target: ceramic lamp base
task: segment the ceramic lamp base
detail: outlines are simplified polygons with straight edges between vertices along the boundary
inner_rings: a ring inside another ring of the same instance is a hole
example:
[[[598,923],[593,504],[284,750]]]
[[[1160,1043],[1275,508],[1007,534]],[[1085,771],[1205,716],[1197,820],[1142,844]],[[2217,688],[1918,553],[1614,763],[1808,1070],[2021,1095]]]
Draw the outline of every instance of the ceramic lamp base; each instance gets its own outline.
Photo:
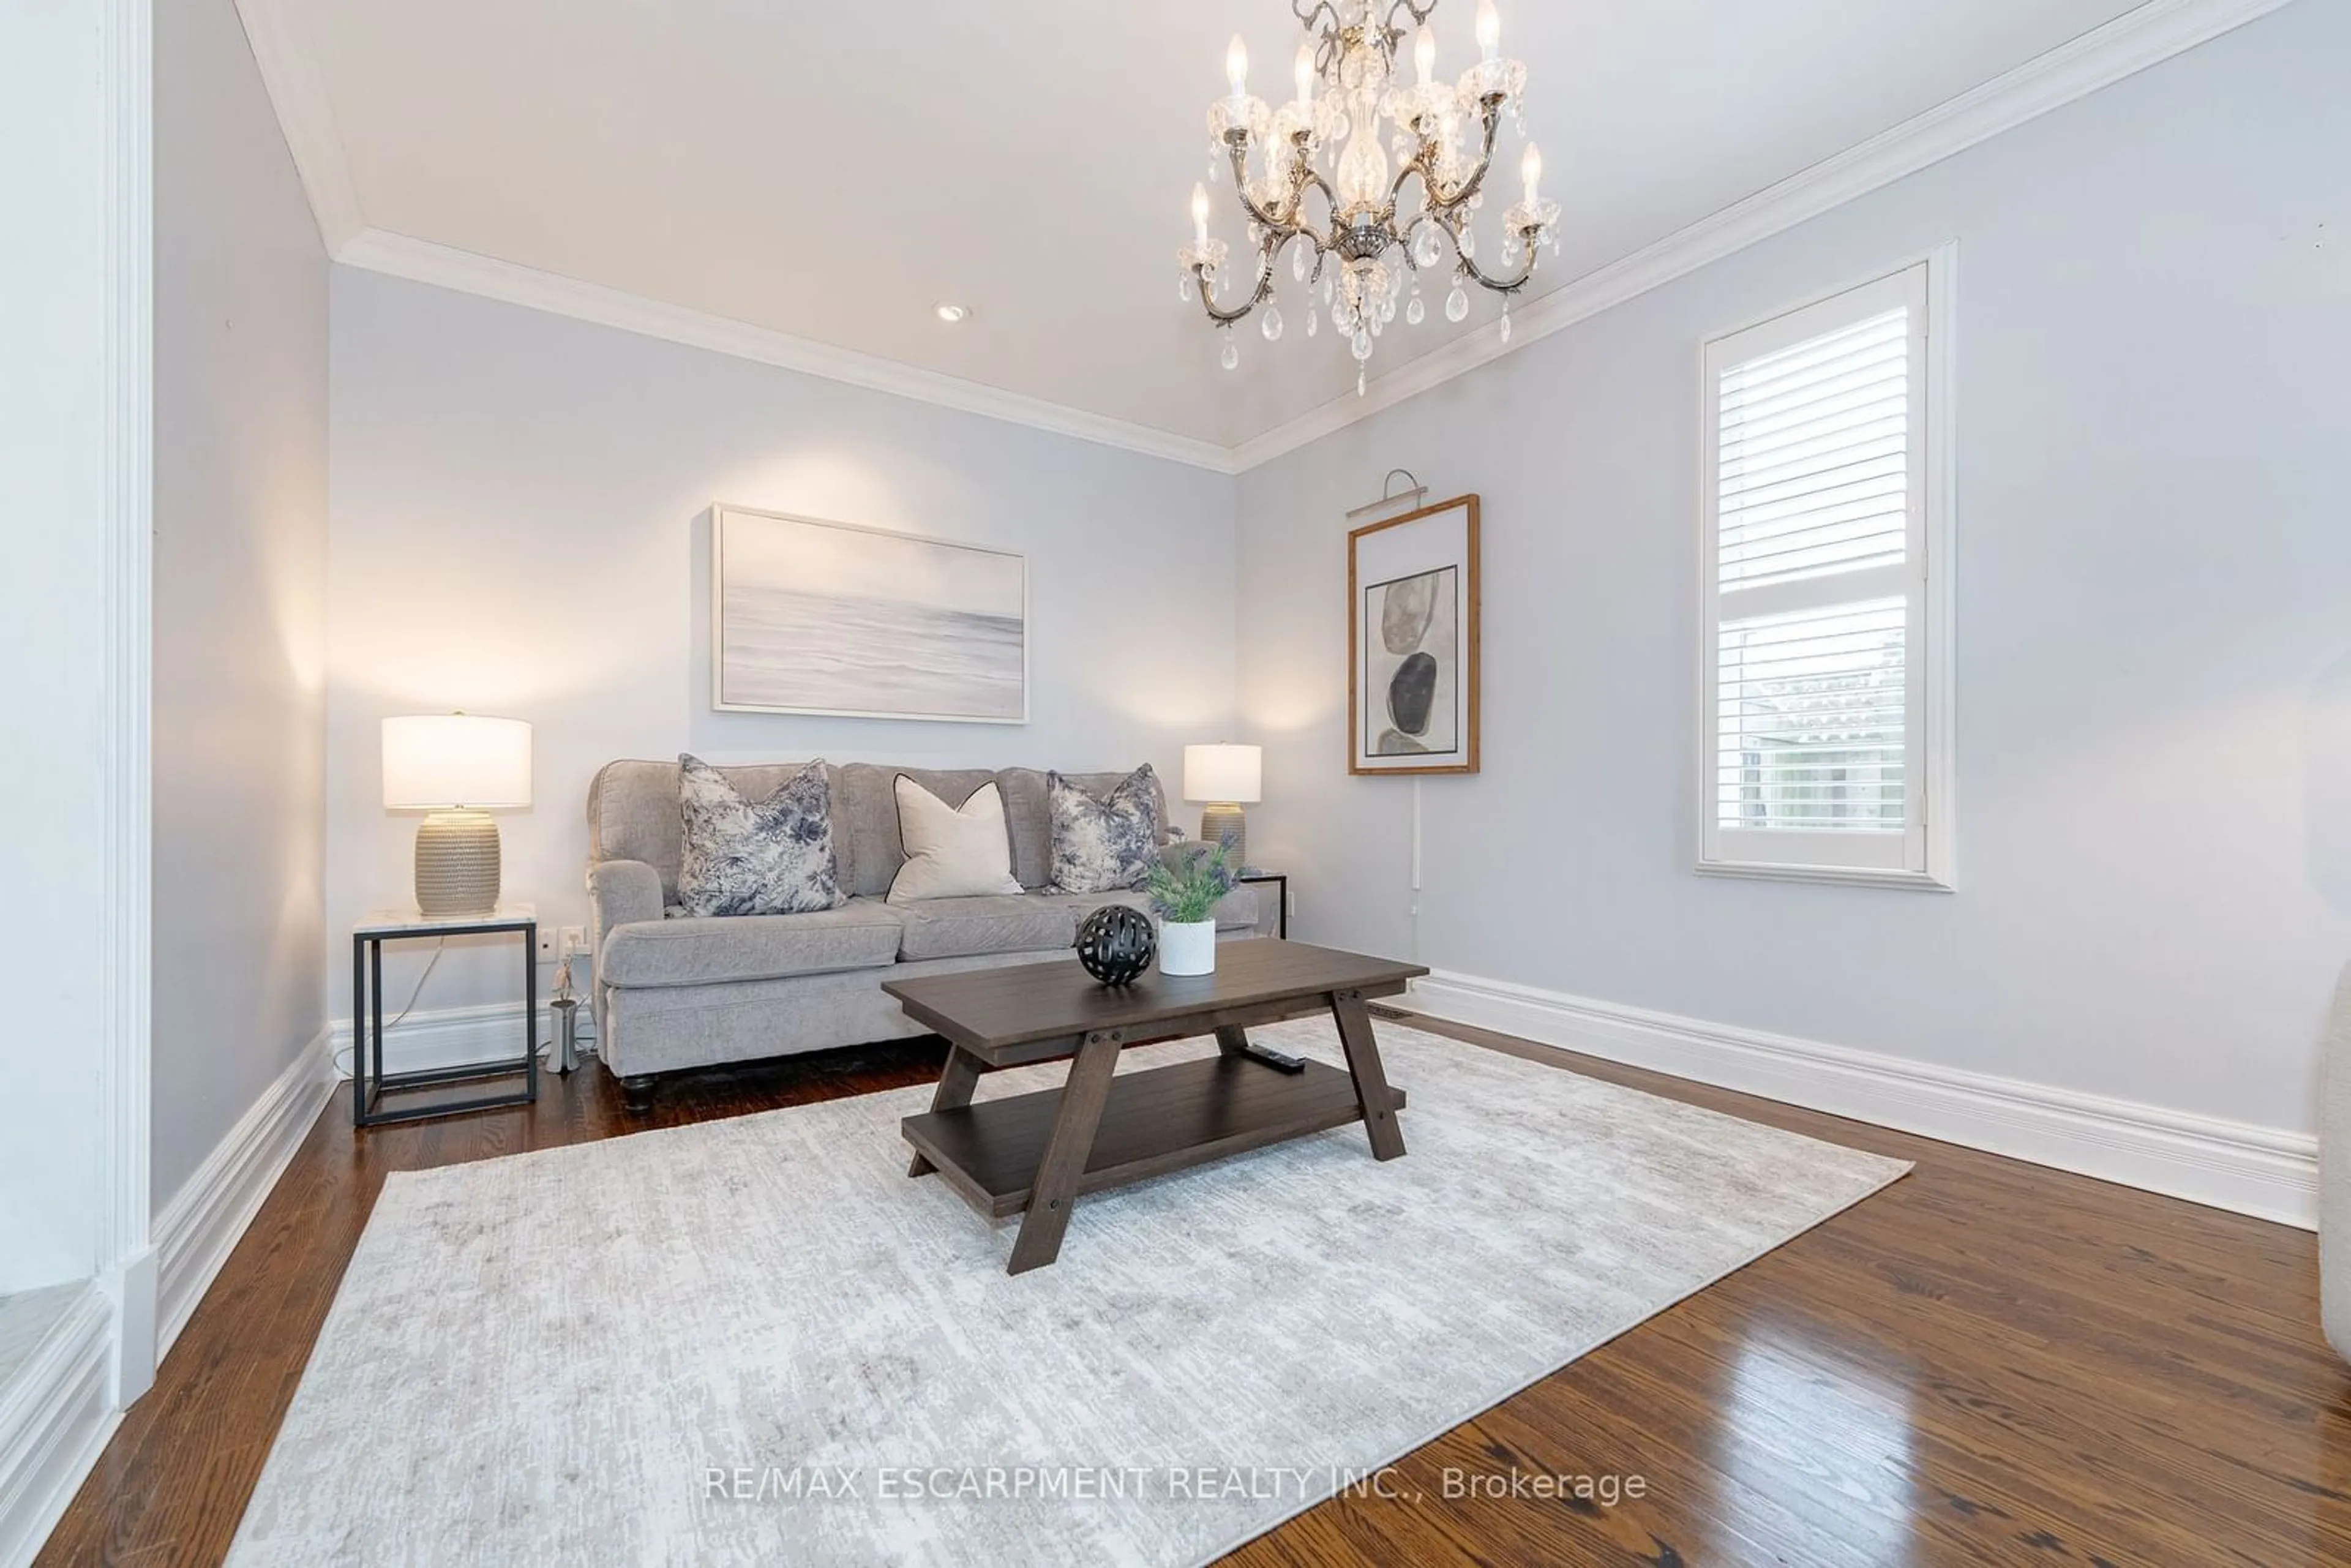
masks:
[[[418,829],[414,855],[414,891],[420,911],[430,919],[488,915],[496,908],[501,887],[500,836],[494,820],[486,810],[458,810],[431,812]]]
[[[1229,862],[1237,869],[1247,864],[1246,851],[1246,821],[1242,806],[1233,803],[1212,803],[1204,810],[1201,821],[1200,838],[1205,844],[1216,845],[1229,834],[1231,841]]]

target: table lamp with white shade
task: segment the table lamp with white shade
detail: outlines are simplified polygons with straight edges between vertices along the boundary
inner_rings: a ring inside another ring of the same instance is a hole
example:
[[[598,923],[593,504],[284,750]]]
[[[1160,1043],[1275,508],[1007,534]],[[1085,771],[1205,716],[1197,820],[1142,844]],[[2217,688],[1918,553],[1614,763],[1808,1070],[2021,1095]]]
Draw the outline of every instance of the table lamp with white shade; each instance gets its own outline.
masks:
[[[1185,747],[1184,793],[1186,800],[1205,803],[1199,836],[1211,844],[1230,835],[1232,857],[1237,865],[1247,865],[1245,804],[1261,800],[1261,747],[1254,745],[1217,743]]]
[[[528,808],[532,800],[532,731],[526,720],[456,714],[385,717],[381,727],[383,800],[386,810],[428,811],[414,841],[414,890],[419,909],[431,919],[489,915],[498,904],[501,878],[499,833],[490,810]]]

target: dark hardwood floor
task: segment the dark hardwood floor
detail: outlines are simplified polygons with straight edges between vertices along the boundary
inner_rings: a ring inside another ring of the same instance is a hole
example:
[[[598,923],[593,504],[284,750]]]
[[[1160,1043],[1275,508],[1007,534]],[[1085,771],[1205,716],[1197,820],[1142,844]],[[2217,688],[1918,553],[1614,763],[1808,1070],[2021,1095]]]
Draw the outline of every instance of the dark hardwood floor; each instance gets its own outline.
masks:
[[[1234,1564],[1820,1563],[1983,1563],[2283,1565],[2351,1563],[2351,1373],[2326,1350],[2316,1327],[2314,1239],[2304,1233],[1966,1150],[1592,1061],[1518,1048],[1622,1082],[1918,1164],[1912,1176],[1416,1452],[1379,1489],[1327,1501],[1234,1553]],[[611,1078],[593,1064],[530,1108],[353,1134],[344,1098],[330,1105],[37,1560],[42,1564],[215,1563],[224,1553],[385,1174],[633,1132]],[[674,1124],[933,1081],[944,1049],[920,1043],[830,1053],[669,1082],[650,1124]],[[1591,1499],[1534,1495],[1557,1476],[1593,1478]],[[1510,1048],[1479,1030],[1443,1029],[1459,1038]]]

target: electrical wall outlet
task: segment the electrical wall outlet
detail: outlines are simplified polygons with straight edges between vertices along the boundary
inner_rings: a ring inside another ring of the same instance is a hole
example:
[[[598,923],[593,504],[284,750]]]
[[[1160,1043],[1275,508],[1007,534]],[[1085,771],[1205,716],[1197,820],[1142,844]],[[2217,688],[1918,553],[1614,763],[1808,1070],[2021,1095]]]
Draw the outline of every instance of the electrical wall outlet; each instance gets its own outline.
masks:
[[[558,961],[558,934],[554,928],[545,925],[536,926],[537,958],[541,962],[551,963]]]
[[[560,928],[560,938],[563,952],[571,956],[585,956],[589,950],[584,927],[580,925],[567,925]]]

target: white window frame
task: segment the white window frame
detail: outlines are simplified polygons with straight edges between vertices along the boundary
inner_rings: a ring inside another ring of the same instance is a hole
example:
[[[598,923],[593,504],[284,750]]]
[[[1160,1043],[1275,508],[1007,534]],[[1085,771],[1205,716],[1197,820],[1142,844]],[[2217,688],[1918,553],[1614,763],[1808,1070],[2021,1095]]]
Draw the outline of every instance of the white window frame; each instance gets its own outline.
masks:
[[[1953,430],[1955,244],[1947,244],[1885,275],[1706,340],[1699,347],[1698,694],[1697,764],[1698,825],[1697,871],[1701,874],[1948,891],[1956,889],[1954,795]],[[1911,306],[1911,392],[1920,414],[1914,422],[1908,531],[1904,566],[1881,570],[1900,573],[1908,604],[1906,711],[1906,831],[1902,835],[1746,831],[1722,828],[1719,820],[1719,374],[1722,369],[1865,319],[1897,304]]]

